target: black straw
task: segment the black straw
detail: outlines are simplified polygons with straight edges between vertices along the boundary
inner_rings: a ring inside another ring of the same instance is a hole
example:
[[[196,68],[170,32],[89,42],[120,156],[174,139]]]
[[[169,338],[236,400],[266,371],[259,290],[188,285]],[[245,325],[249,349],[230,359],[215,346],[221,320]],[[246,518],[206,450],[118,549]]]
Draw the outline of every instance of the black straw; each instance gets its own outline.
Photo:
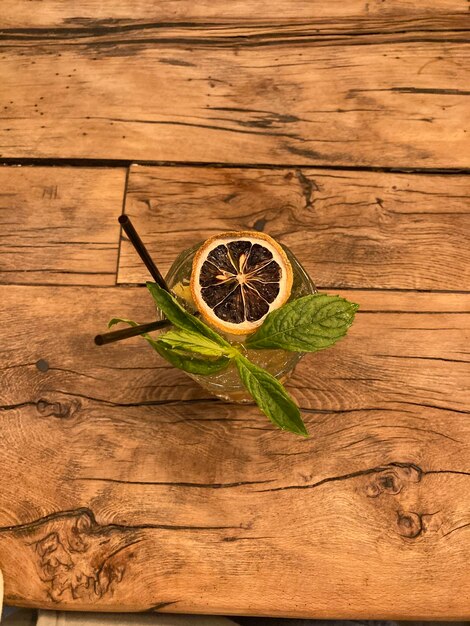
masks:
[[[120,215],[118,219],[119,223],[121,224],[129,239],[150,273],[155,282],[162,288],[167,291],[169,291],[168,286],[159,270],[155,264],[140,237],[136,231],[128,215]]]
[[[169,320],[164,320],[151,322],[136,326],[113,331],[97,335],[94,340],[96,345],[100,346],[106,344],[132,337],[163,328],[170,325]]]
[[[121,215],[118,219],[129,239],[150,273],[155,282],[163,289],[169,292],[169,287],[155,264],[140,237],[136,231],[128,215]],[[160,320],[131,327],[96,335],[94,340],[95,344],[99,346],[132,337],[163,328],[172,324],[167,320]]]

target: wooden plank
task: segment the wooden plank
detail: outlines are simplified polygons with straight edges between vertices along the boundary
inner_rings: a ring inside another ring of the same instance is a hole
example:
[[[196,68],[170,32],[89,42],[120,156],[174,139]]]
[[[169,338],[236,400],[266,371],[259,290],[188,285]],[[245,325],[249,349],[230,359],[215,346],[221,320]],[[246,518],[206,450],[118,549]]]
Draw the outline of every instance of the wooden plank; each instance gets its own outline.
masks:
[[[15,29],[3,31],[0,53],[0,69],[3,87],[0,97],[0,158],[93,158],[133,160],[255,164],[269,163],[427,168],[469,168],[470,154],[467,132],[469,45],[464,31],[441,31],[414,26],[405,32],[338,35],[317,33],[314,28],[294,23],[284,27],[246,26],[241,31],[230,23],[224,29],[154,23],[146,30],[137,25],[137,34],[127,27],[117,31],[75,26],[70,31],[16,33]],[[463,29],[468,18],[460,17]]]
[[[85,26],[97,28],[118,28],[140,21],[147,25],[157,22],[186,23],[190,22],[207,26],[209,21],[213,24],[236,23],[241,24],[248,23],[281,24],[287,20],[297,22],[308,20],[309,25],[331,29],[335,22],[347,24],[357,30],[366,27],[398,28],[414,20],[422,27],[449,27],[447,21],[453,19],[456,28],[462,28],[462,20],[469,16],[466,0],[422,0],[418,5],[405,0],[396,0],[392,3],[370,2],[363,0],[331,0],[313,5],[309,0],[279,0],[275,3],[268,0],[233,0],[229,3],[224,0],[202,0],[196,3],[186,0],[173,0],[148,2],[125,0],[118,3],[108,0],[70,0],[66,3],[56,0],[3,0],[0,24],[4,28],[26,29],[31,28],[79,28]]]
[[[148,318],[153,306],[144,289],[88,287],[72,289],[64,287],[2,286],[0,292],[2,381],[0,385],[2,422],[0,489],[0,565],[5,577],[7,601],[20,605],[97,610],[151,610],[353,618],[434,619],[467,618],[470,501],[468,496],[470,432],[468,420],[468,326],[469,295],[413,294],[413,313],[407,293],[356,292],[363,308],[349,336],[333,349],[305,358],[289,386],[303,407],[311,435],[307,440],[273,430],[254,408],[209,401],[183,374],[163,365],[138,338],[103,348],[94,347],[91,337],[112,314]]]
[[[76,288],[73,292],[74,307],[70,307],[71,292],[69,288],[6,286],[1,290],[2,314],[2,361],[7,365],[0,391],[2,405],[13,405],[27,401],[35,403],[47,397],[51,389],[67,393],[66,406],[83,396],[105,403],[128,404],[200,399],[207,399],[209,395],[183,373],[167,365],[139,337],[103,347],[94,346],[93,335],[104,330],[110,317],[121,316],[141,321],[151,320],[154,312],[153,303],[145,288]],[[468,387],[466,353],[462,345],[468,329],[467,315],[470,311],[470,295],[464,294],[450,298],[448,294],[412,294],[377,292],[372,293],[341,290],[341,294],[359,303],[366,313],[360,313],[347,339],[331,349],[305,358],[297,369],[289,387],[305,410],[330,410],[334,411],[383,408],[388,405],[418,403],[459,411],[465,407]]]
[[[110,169],[27,167],[2,167],[0,173],[0,283],[108,285],[115,284],[118,252],[119,228],[117,221],[122,209],[126,172],[124,168]]]
[[[219,231],[262,228],[290,247],[301,261],[318,286],[328,288],[371,288],[458,290],[467,289],[470,281],[470,179],[464,176],[401,174],[295,169],[263,169],[160,167],[133,166],[129,177],[126,209],[162,270],[167,271],[178,252]],[[143,283],[149,276],[128,241],[123,240],[121,246],[118,280],[122,283]]]

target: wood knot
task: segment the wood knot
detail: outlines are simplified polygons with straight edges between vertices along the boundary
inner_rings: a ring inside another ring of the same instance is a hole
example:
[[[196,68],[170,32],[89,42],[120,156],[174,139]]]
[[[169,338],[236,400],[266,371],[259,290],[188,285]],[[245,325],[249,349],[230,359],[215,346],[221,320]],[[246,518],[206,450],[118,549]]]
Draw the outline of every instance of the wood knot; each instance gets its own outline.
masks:
[[[46,586],[47,592],[52,601],[61,602],[66,597],[92,602],[108,593],[112,594],[114,586],[122,580],[127,563],[134,553],[127,550],[141,540],[132,528],[99,525],[89,509],[78,509],[44,517],[44,525],[39,528],[35,528],[36,540],[29,544],[35,546],[39,576]]]
[[[391,470],[382,473],[373,477],[366,488],[367,495],[370,497],[376,497],[382,494],[395,495],[401,492],[404,485],[402,481],[395,471]]]
[[[52,416],[61,419],[70,418],[76,411],[78,407],[78,402],[50,402],[44,399],[40,399],[36,404],[38,412],[44,417],[48,417]]]
[[[398,512],[397,515],[397,521],[398,531],[401,536],[408,538],[415,538],[419,536],[423,531],[423,527],[422,518],[419,514],[411,512],[404,513]]]
[[[403,483],[395,473],[389,472],[382,475],[378,477],[378,484],[382,491],[383,492],[394,495],[399,493],[403,487]]]
[[[49,363],[44,359],[39,359],[36,363],[36,368],[43,373],[48,371],[49,369]]]
[[[257,220],[256,221],[253,225],[253,229],[259,232],[263,232],[266,225],[267,221],[265,218],[261,218]]]
[[[419,482],[421,479],[422,472],[419,467],[412,465],[408,466],[402,465],[392,465],[372,475],[370,482],[366,485],[366,492],[369,497],[376,497],[382,494],[393,495],[400,493],[407,484]]]

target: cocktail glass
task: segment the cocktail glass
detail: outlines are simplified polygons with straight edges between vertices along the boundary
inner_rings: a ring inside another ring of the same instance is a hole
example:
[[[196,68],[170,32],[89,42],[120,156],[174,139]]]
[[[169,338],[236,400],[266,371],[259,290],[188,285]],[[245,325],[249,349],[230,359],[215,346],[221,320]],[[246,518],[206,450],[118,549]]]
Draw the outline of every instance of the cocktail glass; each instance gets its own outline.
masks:
[[[239,347],[252,362],[266,370],[277,379],[284,383],[304,354],[278,349],[248,350],[244,345],[245,337],[221,333],[229,342]],[[213,375],[200,375],[188,374],[210,393],[222,399],[232,402],[252,402],[253,400],[241,382],[235,364],[231,363],[223,370]],[[174,262],[166,277],[166,282],[183,306],[192,313],[196,311],[191,295],[190,281],[193,259],[202,242],[181,253]],[[283,245],[285,251],[291,263],[293,272],[293,284],[289,301],[311,294],[316,293],[316,288],[308,275],[291,250]],[[162,313],[157,308],[157,319],[163,319]]]

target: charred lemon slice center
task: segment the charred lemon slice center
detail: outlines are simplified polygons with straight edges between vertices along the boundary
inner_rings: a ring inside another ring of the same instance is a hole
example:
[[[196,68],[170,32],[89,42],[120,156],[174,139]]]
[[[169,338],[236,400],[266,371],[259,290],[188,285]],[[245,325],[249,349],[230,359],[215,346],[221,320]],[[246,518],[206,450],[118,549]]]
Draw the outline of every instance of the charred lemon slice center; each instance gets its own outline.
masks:
[[[197,252],[194,260],[191,278],[191,288],[194,301],[198,309],[207,320],[228,333],[246,334],[255,330],[270,311],[283,305],[290,295],[292,284],[292,267],[282,247],[273,239],[267,235],[256,232],[235,232],[221,234],[206,241]]]

